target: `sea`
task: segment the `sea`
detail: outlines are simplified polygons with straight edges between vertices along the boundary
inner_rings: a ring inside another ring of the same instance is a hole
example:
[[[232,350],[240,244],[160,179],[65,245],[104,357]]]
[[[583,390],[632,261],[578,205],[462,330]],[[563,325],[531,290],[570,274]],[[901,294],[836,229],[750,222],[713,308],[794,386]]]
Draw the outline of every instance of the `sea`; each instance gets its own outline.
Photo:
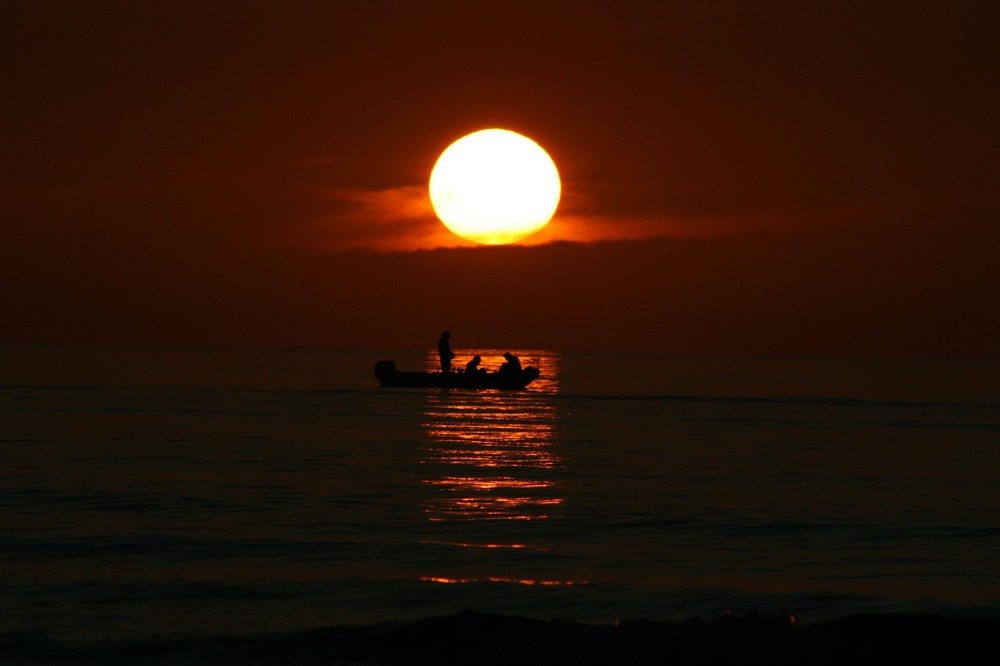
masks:
[[[1000,359],[746,357],[573,353],[528,349],[456,349],[458,366],[477,353],[494,370],[509,350],[542,373],[524,392],[380,388],[372,370],[377,360],[394,360],[399,369],[434,369],[435,350],[247,349],[2,345],[0,363],[0,656],[65,655],[88,646],[152,645],[187,640],[291,636],[319,628],[412,622],[464,612],[602,626],[637,619],[653,621],[778,613],[809,623],[868,612],[1000,620]]]

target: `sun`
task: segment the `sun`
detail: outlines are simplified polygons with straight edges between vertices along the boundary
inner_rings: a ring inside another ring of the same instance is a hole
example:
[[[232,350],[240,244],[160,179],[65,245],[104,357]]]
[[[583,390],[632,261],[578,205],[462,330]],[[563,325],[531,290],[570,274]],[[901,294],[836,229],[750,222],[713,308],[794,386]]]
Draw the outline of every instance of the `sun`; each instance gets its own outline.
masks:
[[[485,129],[465,136],[452,143],[439,157],[431,173],[429,187],[430,199],[436,215],[448,229],[458,236],[478,243],[496,245],[517,242],[543,228],[555,213],[561,194],[561,185],[557,168],[549,155],[531,139],[511,131],[500,129]]]

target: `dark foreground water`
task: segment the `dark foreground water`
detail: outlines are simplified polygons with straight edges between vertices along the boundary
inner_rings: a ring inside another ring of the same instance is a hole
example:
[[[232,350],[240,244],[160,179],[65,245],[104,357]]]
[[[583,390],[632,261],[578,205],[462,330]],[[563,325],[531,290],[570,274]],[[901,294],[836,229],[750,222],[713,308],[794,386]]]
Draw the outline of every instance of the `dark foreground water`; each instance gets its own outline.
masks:
[[[863,612],[966,618],[956,637],[1000,619],[1000,362],[610,356],[520,350],[523,363],[541,366],[542,378],[523,393],[380,389],[371,373],[375,360],[392,357],[402,369],[426,367],[427,353],[394,351],[122,349],[4,346],[0,356],[0,661],[214,661],[253,662],[249,656],[318,654],[316,663],[410,660],[531,660],[562,644],[562,654],[602,662],[597,646],[641,644],[642,627],[683,628],[708,648],[734,624],[656,625],[615,621],[743,618],[740,630],[755,637],[794,626],[844,626],[830,621]],[[500,634],[495,645],[537,646],[514,653],[460,642]],[[494,368],[502,350],[470,350]],[[420,647],[392,653],[385,645],[412,645]],[[929,633],[904,623],[906,636]]]

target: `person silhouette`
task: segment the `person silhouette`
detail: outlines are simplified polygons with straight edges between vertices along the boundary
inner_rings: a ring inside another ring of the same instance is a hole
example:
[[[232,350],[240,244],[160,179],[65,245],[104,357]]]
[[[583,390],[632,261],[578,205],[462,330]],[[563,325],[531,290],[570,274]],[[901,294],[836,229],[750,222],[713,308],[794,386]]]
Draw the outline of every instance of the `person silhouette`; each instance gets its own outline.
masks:
[[[481,358],[479,355],[475,355],[467,364],[465,368],[465,374],[473,374],[483,372],[479,367],[480,362],[481,364]]]
[[[442,373],[446,375],[450,373],[451,367],[451,361],[455,356],[450,347],[450,331],[444,331],[441,335],[438,344],[438,350],[441,369]]]
[[[509,352],[505,352],[503,356],[507,361],[501,365],[499,372],[506,374],[518,374],[522,369],[519,358]]]

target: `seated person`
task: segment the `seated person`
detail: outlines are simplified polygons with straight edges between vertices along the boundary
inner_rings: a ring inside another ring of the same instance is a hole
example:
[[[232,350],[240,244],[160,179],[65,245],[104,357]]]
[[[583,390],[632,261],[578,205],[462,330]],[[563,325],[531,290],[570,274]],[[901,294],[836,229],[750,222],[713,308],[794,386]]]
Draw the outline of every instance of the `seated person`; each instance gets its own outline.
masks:
[[[522,370],[519,358],[509,352],[505,352],[503,356],[506,360],[505,364],[502,364],[499,371],[502,373],[518,373]]]
[[[465,368],[465,373],[477,373],[484,372],[486,371],[478,367],[481,362],[481,358],[479,355],[475,355],[467,364]]]

